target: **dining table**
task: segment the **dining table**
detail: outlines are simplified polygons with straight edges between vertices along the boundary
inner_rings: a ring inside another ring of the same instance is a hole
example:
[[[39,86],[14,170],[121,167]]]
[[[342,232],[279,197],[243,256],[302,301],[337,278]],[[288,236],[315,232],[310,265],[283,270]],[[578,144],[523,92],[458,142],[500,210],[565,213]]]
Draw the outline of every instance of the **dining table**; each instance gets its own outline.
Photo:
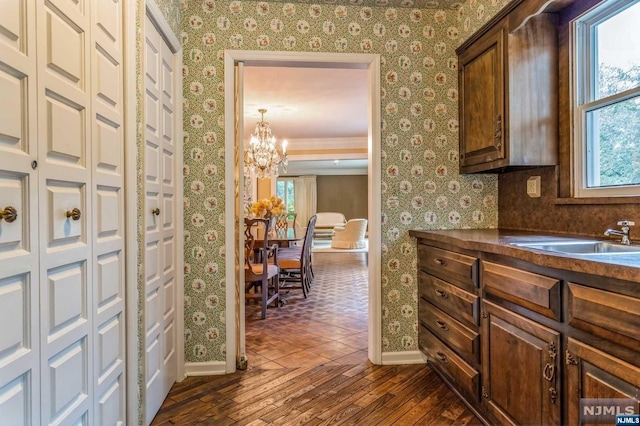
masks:
[[[305,234],[296,232],[295,228],[287,228],[286,230],[282,229],[278,229],[270,231],[268,241],[269,246],[277,244],[279,248],[290,247],[296,243],[304,240]],[[261,247],[263,239],[256,239],[255,241],[256,247]]]

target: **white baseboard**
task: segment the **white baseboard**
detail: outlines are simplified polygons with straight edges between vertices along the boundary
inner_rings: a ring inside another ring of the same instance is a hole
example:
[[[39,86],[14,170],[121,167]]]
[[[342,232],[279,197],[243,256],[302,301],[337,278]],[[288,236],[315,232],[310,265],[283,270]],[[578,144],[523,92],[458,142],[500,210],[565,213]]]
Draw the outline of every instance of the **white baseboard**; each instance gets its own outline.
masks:
[[[414,364],[422,364],[426,363],[426,357],[422,352],[418,351],[408,351],[404,352],[382,352],[382,365],[391,365]]]
[[[218,375],[222,375],[226,374],[226,361],[214,361],[212,362],[189,362],[185,363],[185,372],[186,376],[197,376]]]

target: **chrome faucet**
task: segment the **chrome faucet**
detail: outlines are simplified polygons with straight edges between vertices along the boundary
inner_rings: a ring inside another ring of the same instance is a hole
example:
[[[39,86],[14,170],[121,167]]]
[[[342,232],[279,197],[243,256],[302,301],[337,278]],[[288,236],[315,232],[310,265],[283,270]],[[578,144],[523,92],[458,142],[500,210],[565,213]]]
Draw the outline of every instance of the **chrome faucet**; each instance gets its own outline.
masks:
[[[617,223],[618,226],[621,226],[621,230],[607,229],[604,233],[605,237],[606,236],[614,235],[622,237],[621,243],[626,245],[630,245],[630,237],[629,239],[630,231],[630,227],[635,225],[635,223],[631,221],[626,220],[622,220]]]

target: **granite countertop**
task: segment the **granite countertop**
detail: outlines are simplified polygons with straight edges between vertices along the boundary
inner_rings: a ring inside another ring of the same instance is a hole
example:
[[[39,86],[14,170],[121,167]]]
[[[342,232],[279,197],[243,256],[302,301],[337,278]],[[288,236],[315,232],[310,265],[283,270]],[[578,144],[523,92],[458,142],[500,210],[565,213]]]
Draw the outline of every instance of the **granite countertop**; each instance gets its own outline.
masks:
[[[593,241],[601,239],[578,236],[495,229],[461,229],[457,230],[412,230],[408,233],[413,237],[444,243],[464,249],[480,251],[513,257],[542,266],[621,279],[640,283],[640,254],[626,254],[620,253],[612,254],[584,255],[571,253],[555,252],[511,245],[515,243],[544,242],[552,241],[557,242],[575,240]],[[616,242],[611,239],[606,242]]]

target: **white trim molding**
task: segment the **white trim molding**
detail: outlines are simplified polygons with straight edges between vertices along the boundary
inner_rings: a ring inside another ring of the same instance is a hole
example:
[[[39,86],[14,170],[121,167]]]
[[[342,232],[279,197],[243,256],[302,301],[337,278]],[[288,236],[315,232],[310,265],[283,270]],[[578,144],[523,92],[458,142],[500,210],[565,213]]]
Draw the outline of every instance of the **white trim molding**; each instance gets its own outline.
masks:
[[[200,376],[219,375],[223,375],[227,373],[226,362],[224,361],[214,361],[212,362],[187,362],[185,365],[185,371],[187,376]]]
[[[157,5],[155,0],[146,0],[146,13],[157,28],[160,34],[168,44],[172,52],[175,53],[180,52],[182,48],[177,34],[175,34],[167,22]],[[180,77],[182,74],[182,70],[180,67],[179,71]]]
[[[133,1],[128,1],[123,4],[124,10],[124,33],[125,37],[124,56],[125,77],[124,82],[124,101],[125,121],[124,125],[125,149],[125,231],[125,267],[126,311],[125,315],[126,327],[126,383],[127,401],[126,414],[127,424],[137,425],[139,420],[138,402],[141,397],[139,390],[138,375],[139,364],[138,353],[139,343],[137,335],[139,325],[137,321],[138,300],[137,277],[139,261],[138,257],[137,200],[137,106],[136,41],[136,25],[137,3]]]
[[[354,153],[332,154],[292,154],[287,156],[288,161],[320,161],[322,160],[333,161],[337,159],[340,160],[361,160],[368,159],[368,155],[367,151],[362,153]]]
[[[288,143],[288,150],[300,151],[309,150],[336,149],[367,149],[368,143],[368,137],[346,137],[344,138],[311,138],[287,139]]]
[[[382,363],[381,276],[381,175],[380,56],[376,54],[265,51],[226,50],[224,61],[225,94],[234,93],[234,64],[241,61],[247,66],[298,66],[322,68],[368,69],[368,93],[369,99],[367,111],[369,125],[367,138],[368,158],[369,238],[370,242],[369,263],[368,356],[371,363],[378,364]],[[236,342],[235,273],[234,208],[234,160],[235,140],[234,129],[235,125],[234,102],[229,97],[225,105],[225,212],[226,254],[225,262],[226,274],[226,343],[227,347],[226,364],[228,373],[235,371]],[[240,330],[243,330],[244,317],[240,316]],[[243,128],[242,116],[238,127]],[[241,332],[240,339],[245,339]]]
[[[427,360],[426,356],[420,351],[408,351],[404,352],[382,352],[382,365],[394,365],[417,364],[426,364]]]

